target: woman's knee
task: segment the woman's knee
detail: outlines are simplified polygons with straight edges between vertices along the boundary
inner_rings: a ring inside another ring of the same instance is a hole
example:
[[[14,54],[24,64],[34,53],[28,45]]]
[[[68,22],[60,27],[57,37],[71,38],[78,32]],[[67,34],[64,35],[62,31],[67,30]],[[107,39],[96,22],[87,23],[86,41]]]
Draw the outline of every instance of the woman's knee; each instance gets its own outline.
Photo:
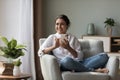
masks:
[[[109,57],[107,54],[101,54],[101,60],[100,61],[102,65],[101,67],[104,67],[108,61]]]
[[[63,58],[60,62],[62,64],[70,64],[73,60],[73,59],[69,57],[67,57]]]
[[[69,57],[66,57],[61,60],[60,61],[60,67],[61,71],[69,71],[70,69],[69,68],[71,67],[73,59]]]
[[[109,57],[106,53],[102,54],[101,53],[102,60],[107,61],[108,61]]]
[[[68,57],[63,58],[60,62],[61,66],[67,67],[71,65],[71,67],[73,62],[74,62],[72,58]]]

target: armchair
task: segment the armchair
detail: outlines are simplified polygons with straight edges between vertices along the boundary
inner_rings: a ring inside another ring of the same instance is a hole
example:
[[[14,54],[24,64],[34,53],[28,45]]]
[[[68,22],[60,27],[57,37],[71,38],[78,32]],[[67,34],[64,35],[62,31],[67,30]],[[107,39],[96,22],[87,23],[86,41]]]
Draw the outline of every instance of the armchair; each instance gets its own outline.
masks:
[[[105,73],[91,72],[69,72],[71,71],[60,72],[59,64],[57,62],[56,57],[53,56],[48,54],[44,54],[46,55],[40,56],[40,62],[41,66],[42,74],[44,78],[44,80],[117,80],[118,71],[119,67],[119,59],[116,57],[110,57],[106,65],[107,66],[105,67],[109,69],[109,73]],[[103,42],[99,40],[87,39],[88,40],[83,39],[79,39],[79,40],[81,44],[81,48],[84,54],[84,58],[90,57],[91,56],[96,55],[96,54],[104,51],[103,46]],[[41,38],[39,41],[39,45],[40,47],[45,40],[45,38]],[[39,53],[38,55],[40,55]]]

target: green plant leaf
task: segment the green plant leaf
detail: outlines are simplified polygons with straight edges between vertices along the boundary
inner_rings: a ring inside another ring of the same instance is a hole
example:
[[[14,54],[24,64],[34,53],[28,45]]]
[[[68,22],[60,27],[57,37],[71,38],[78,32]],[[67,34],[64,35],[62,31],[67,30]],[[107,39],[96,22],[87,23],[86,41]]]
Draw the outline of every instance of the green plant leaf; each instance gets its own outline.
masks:
[[[4,43],[6,46],[8,43],[8,39],[6,37],[0,36],[0,38]]]
[[[21,45],[17,45],[17,40],[15,39],[11,39],[9,42],[6,37],[4,37],[0,36],[1,40],[5,43],[3,44],[6,44],[5,48],[4,46],[2,47],[1,45],[0,50],[0,55],[6,57],[6,58],[10,58],[15,59],[21,57],[19,56],[24,56],[25,55],[23,50],[26,50],[26,46],[24,45],[19,44]]]
[[[9,56],[9,49],[8,51],[7,47],[0,47],[0,51],[1,49],[0,54],[0,55],[5,57],[8,58]]]
[[[18,58],[20,56],[24,56],[24,52],[21,51],[23,50],[18,50],[16,56],[15,54],[14,58]]]
[[[17,44],[17,41],[14,39],[13,39],[9,42],[8,43],[8,47],[11,49],[15,48]]]
[[[4,56],[5,54],[0,48],[0,56]]]
[[[20,66],[22,63],[19,58],[18,60],[13,62],[14,65],[16,66]]]
[[[18,45],[14,48],[19,49],[25,49],[27,47],[24,45],[20,45],[22,44]]]
[[[103,23],[107,24],[104,26],[107,27],[107,25],[108,25],[112,27],[116,24],[115,23],[114,19],[110,18],[106,18],[105,22]]]

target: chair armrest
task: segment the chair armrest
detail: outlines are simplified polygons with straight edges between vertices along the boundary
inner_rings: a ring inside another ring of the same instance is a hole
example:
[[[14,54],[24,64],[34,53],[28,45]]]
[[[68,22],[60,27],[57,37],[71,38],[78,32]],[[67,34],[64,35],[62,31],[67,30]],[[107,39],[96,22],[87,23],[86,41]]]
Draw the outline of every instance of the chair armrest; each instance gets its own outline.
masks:
[[[51,55],[46,54],[40,57],[40,61],[42,72],[44,79],[45,80],[62,80],[61,74],[58,62],[57,61],[56,57],[55,57]]]
[[[108,76],[109,74],[111,79],[109,80],[117,80],[118,73],[119,69],[119,59],[118,58],[114,56],[115,57],[111,56],[113,57],[110,56],[107,64],[106,67],[107,69],[108,67],[109,71]]]

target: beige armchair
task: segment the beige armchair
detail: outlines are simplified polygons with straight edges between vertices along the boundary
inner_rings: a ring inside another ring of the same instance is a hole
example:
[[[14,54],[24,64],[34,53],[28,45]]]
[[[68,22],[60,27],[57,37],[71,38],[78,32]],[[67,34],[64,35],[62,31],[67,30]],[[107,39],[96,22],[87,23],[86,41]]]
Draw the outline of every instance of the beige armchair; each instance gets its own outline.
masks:
[[[116,57],[110,57],[106,65],[106,69],[107,68],[109,69],[109,73],[105,73],[91,72],[72,72],[68,71],[64,72],[60,72],[59,66],[55,57],[51,55],[44,55],[40,56],[40,54],[38,54],[40,57],[40,61],[42,72],[44,79],[45,80],[117,80],[118,71],[119,67],[119,59]],[[103,48],[103,42],[99,40],[95,40],[89,39],[90,40],[79,39],[79,42],[80,40],[82,50],[85,56],[84,58],[86,58],[92,56],[96,54],[104,51]],[[39,42],[40,47],[45,40],[45,38],[41,38],[39,41]]]

